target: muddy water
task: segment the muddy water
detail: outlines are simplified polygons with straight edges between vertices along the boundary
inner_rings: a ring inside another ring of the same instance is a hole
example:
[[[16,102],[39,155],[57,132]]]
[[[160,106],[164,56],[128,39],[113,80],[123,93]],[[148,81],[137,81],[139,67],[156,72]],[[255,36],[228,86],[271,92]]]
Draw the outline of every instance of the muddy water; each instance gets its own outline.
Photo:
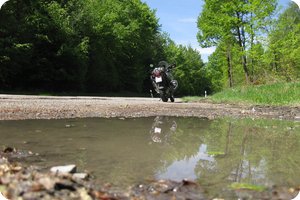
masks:
[[[227,189],[235,182],[266,186],[280,185],[289,186],[300,186],[300,123],[291,121],[254,120],[250,119],[229,119],[209,120],[193,118],[153,117],[151,118],[125,119],[94,119],[48,120],[4,121],[0,121],[0,147],[13,146],[19,149],[29,150],[40,154],[40,158],[33,163],[47,167],[55,165],[76,164],[80,171],[87,170],[103,183],[109,182],[121,187],[144,182],[145,180],[160,179],[180,180],[186,178],[198,182],[209,190],[211,194]]]

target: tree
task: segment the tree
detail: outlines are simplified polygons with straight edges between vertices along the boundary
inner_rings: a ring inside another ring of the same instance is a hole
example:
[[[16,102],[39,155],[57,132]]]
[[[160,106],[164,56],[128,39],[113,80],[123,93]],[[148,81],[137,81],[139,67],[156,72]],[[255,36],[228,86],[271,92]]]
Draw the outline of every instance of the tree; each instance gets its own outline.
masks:
[[[150,10],[148,6],[139,0],[122,1],[118,0],[106,0],[102,1],[90,0],[86,1],[80,0],[63,1],[59,0],[53,1],[44,0],[40,1],[21,1],[11,0],[2,7],[0,14],[1,35],[0,42],[1,46],[0,55],[1,88],[11,90],[28,90],[100,92],[128,90],[140,93],[143,87],[143,82],[148,75],[145,70],[145,65],[153,55],[153,46],[157,45],[155,41],[159,29],[158,20],[155,15],[155,11]]]
[[[210,92],[211,89],[210,84],[206,77],[205,67],[201,57],[200,53],[194,49],[190,46],[177,45],[172,41],[167,48],[167,57],[170,62],[176,62],[176,67],[174,71],[174,76],[179,83],[178,94],[183,95],[204,95],[205,91]]]
[[[232,72],[230,66],[228,67],[229,62],[231,62],[231,58],[224,56],[224,52],[221,45],[219,45],[214,52],[209,57],[209,62],[207,63],[206,70],[207,76],[211,83],[212,90],[213,92],[217,92],[221,91],[226,85],[228,81],[229,87],[232,87],[233,84],[232,79],[233,81]]]
[[[1,10],[1,25],[4,37],[0,38],[0,43],[5,46],[1,50],[1,56],[9,58],[1,67],[5,69],[8,75],[5,79],[4,89],[9,88],[16,90],[39,90],[58,91],[83,89],[85,72],[87,64],[87,58],[88,38],[82,37],[78,37],[67,9],[59,3],[55,1],[50,2],[44,1],[25,1],[21,3],[18,1],[9,1]],[[33,87],[34,85],[34,89],[29,89]]]
[[[247,51],[253,46],[254,42],[260,38],[256,37],[259,35],[265,26],[269,24],[268,18],[274,11],[276,7],[276,0],[270,0],[262,2],[261,0],[242,0],[244,1],[236,0],[231,1],[211,0],[206,0],[204,5],[203,10],[198,19],[198,25],[199,31],[197,36],[199,42],[202,47],[207,47],[220,44],[221,43],[226,44],[226,51],[224,51],[227,58],[228,66],[228,71],[232,71],[232,48],[235,43],[239,45],[240,57],[240,62],[242,65],[245,77],[245,82],[249,83],[252,79],[249,69],[247,54]]]
[[[60,0],[39,0],[23,1],[11,0],[1,8],[0,14],[0,46],[0,86],[2,90],[36,92],[107,93],[125,91],[140,93],[149,91],[149,64],[165,60],[176,63],[178,67],[174,73],[180,84],[178,94],[203,95],[205,90],[209,92],[211,88],[211,84],[207,77],[206,70],[199,52],[191,48],[175,44],[166,33],[161,33],[155,11],[150,9],[147,5],[139,0],[70,0],[66,1]]]
[[[265,62],[269,65],[268,69],[271,73],[277,79],[283,79],[287,81],[291,81],[296,80],[300,78],[300,56],[299,58],[300,50],[300,12],[298,7],[295,3],[290,3],[289,7],[280,15],[273,29],[268,38],[269,40],[267,52],[265,58]]]

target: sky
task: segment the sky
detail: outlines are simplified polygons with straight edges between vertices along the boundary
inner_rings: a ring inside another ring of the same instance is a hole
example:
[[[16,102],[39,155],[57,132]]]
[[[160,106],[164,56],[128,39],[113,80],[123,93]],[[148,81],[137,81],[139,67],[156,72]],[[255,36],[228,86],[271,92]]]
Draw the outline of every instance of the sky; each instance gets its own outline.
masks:
[[[144,2],[152,9],[156,9],[156,15],[159,19],[159,24],[161,24],[161,30],[168,33],[170,37],[176,44],[189,45],[200,52],[202,58],[206,63],[209,55],[216,49],[214,48],[208,48],[204,49],[200,47],[196,37],[198,31],[197,24],[197,19],[201,11],[204,1],[202,0],[141,0]],[[286,7],[291,0],[279,0],[279,4],[283,7]]]

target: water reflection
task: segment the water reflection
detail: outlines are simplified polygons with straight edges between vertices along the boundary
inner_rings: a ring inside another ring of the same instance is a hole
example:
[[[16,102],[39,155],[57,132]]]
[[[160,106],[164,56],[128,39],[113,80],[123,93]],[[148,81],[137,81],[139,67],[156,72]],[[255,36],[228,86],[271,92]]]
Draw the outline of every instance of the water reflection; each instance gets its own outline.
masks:
[[[207,187],[211,195],[217,194],[221,190],[229,187],[234,182],[238,182],[270,186],[275,185],[298,186],[300,174],[300,122],[285,121],[257,120],[244,119],[244,120],[229,119],[209,120],[193,118],[156,117],[152,118],[124,119],[93,119],[5,121],[0,121],[0,145],[14,146],[18,148],[40,153],[42,157],[38,164],[46,166],[75,163],[82,169],[90,171],[103,182],[111,182],[117,185],[135,184],[150,179],[168,179],[179,180],[186,178],[194,180]]]
[[[158,143],[168,143],[169,140],[172,135],[176,130],[177,128],[177,124],[175,120],[168,117],[162,116],[157,116],[155,118],[150,131],[151,138],[153,142]]]
[[[210,163],[214,161],[214,158],[207,154],[207,147],[205,144],[201,144],[197,153],[197,154],[190,157],[186,157],[180,160],[176,160],[164,169],[160,171],[158,171],[156,175],[158,179],[169,179],[173,180],[180,181],[184,179],[195,180],[199,177],[198,176],[196,172],[196,169],[199,163],[203,163],[207,162]]]

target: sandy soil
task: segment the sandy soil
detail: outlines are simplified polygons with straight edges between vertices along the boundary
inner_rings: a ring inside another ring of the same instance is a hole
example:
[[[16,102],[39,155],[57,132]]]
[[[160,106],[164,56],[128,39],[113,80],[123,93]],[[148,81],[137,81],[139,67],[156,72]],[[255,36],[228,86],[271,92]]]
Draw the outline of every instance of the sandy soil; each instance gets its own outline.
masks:
[[[202,117],[212,119],[225,116],[242,118],[246,117],[257,118],[272,118],[277,119],[300,120],[300,107],[283,107],[247,105],[213,104],[207,101],[202,102],[186,103],[182,102],[181,99],[176,99],[174,103],[165,103],[156,98],[132,98],[110,97],[70,97],[66,96],[62,97],[44,96],[16,95],[0,95],[0,120],[13,120],[36,119],[50,119],[73,118],[100,117],[122,117],[126,118],[131,117],[168,116]]]

